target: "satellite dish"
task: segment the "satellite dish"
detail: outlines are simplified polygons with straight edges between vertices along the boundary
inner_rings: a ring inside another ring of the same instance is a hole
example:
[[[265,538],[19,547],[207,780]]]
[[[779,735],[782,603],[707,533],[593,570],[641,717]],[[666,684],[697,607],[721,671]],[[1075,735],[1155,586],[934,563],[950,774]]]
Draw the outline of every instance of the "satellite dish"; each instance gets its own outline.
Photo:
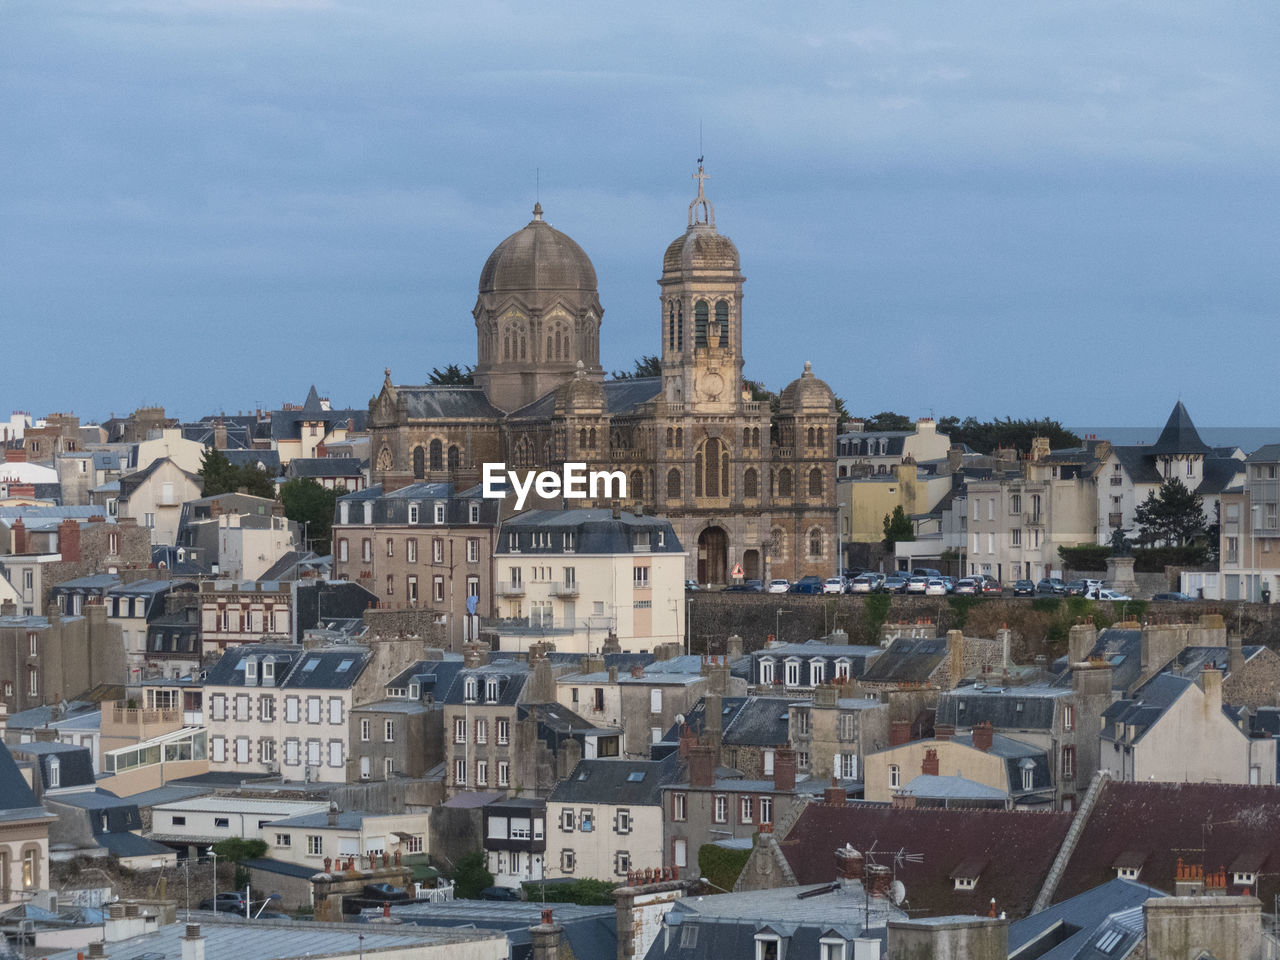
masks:
[[[892,901],[895,905],[899,905],[905,900],[906,892],[904,884],[898,880],[893,880],[890,891]]]
[[[674,717],[674,721],[677,726],[682,726],[685,722],[686,719],[684,713],[679,713]]]

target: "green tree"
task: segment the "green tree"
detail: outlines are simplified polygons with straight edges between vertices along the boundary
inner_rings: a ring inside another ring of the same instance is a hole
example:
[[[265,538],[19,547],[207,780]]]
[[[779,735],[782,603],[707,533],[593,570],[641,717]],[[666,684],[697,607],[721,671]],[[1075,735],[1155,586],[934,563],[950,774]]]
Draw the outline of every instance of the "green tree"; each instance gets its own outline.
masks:
[[[451,363],[442,368],[433,368],[428,378],[428,383],[432,385],[473,385],[473,379],[474,367],[470,366],[462,367],[455,363]]]
[[[618,380],[650,378],[661,377],[661,362],[659,356],[649,355],[643,355],[635,360],[632,371],[614,371],[611,375],[613,379]]]
[[[322,555],[330,552],[331,529],[337,498],[346,493],[345,488],[327,489],[311,478],[295,478],[287,481],[280,487],[280,498],[287,518],[301,524],[305,524],[305,538],[310,541],[315,552]]]
[[[892,515],[886,514],[883,519],[883,525],[886,543],[909,542],[916,540],[912,522],[906,515],[901,504],[894,507]]]
[[[249,870],[243,865],[243,861],[265,856],[268,848],[265,841],[258,839],[229,838],[212,844],[212,849],[219,859],[225,862],[232,862],[236,864],[233,883],[236,889],[244,889],[250,882]]]
[[[905,431],[914,429],[914,421],[909,417],[890,411],[883,411],[864,419],[864,430],[868,432],[891,431]]]
[[[1207,537],[1202,497],[1187,488],[1178,477],[1163,481],[1159,493],[1151,492],[1143,503],[1138,506],[1135,513],[1139,542],[1146,546],[1169,546],[1182,547]]]
[[[1046,417],[1038,420],[1009,418],[980,421],[973,417],[945,417],[938,421],[937,428],[939,433],[948,435],[953,444],[965,444],[980,453],[990,454],[999,448],[1013,448],[1024,454],[1031,452],[1031,440],[1036,437],[1048,437],[1051,449],[1079,446],[1083,443],[1080,437],[1063,427],[1058,421]]]
[[[207,497],[242,490],[251,495],[274,499],[276,494],[275,485],[271,477],[264,471],[252,465],[233,465],[221,450],[211,449],[205,451],[199,473],[204,480],[203,495]]]
[[[455,885],[455,897],[462,899],[480,899],[483,890],[493,885],[494,878],[485,865],[485,857],[482,851],[475,851],[459,858],[455,866],[453,878]]]

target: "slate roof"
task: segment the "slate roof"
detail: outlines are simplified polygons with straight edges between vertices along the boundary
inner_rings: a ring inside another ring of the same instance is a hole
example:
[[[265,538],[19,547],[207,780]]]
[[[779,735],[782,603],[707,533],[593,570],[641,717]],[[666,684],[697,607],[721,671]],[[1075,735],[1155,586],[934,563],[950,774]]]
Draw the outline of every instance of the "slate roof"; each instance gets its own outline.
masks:
[[[165,463],[171,463],[178,471],[189,479],[199,488],[203,488],[203,477],[185,470],[180,467],[168,457],[161,457],[142,469],[120,478],[120,499],[126,500],[154,473]]]
[[[268,657],[275,663],[274,687],[286,689],[346,689],[354,685],[370,658],[370,650],[365,646],[347,645],[304,650],[301,646],[280,644],[251,644],[228,649],[206,675],[206,685],[211,686],[245,686],[245,660],[250,657],[257,657],[261,679],[261,663]]]
[[[89,748],[53,741],[15,745],[11,751],[15,757],[29,759],[38,766],[42,782],[46,790],[50,789],[50,761],[56,756],[59,766],[59,788],[66,788],[90,785],[96,781]]]
[[[396,904],[392,906],[393,917],[409,924],[427,926],[496,929],[506,933],[510,947],[510,960],[531,960],[530,928],[540,923],[542,906],[539,902],[512,902],[455,900],[437,904],[428,903]],[[573,956],[582,960],[614,957],[617,952],[616,908],[612,906],[585,906],[556,902],[553,906],[555,922],[562,926]],[[362,924],[358,929],[370,929]]]
[[[337,478],[363,476],[365,462],[358,458],[328,457],[326,458],[292,458],[286,469],[286,477],[332,477]]]
[[[678,553],[684,551],[670,521],[662,517],[622,512],[616,519],[609,509],[586,508],[571,510],[530,510],[512,517],[503,524],[496,551],[500,555],[511,554],[510,535],[519,535],[519,554],[565,554],[561,534],[572,531],[577,535],[573,554],[584,555]],[[550,533],[550,546],[534,546],[533,531]],[[633,535],[640,532],[649,532],[649,547],[636,548]],[[662,546],[658,541],[658,533],[662,534]]]
[[[278,450],[252,449],[237,450],[231,449],[222,451],[233,466],[243,466],[248,465],[262,468],[271,476],[278,476],[282,470]]]
[[[1162,673],[1153,677],[1134,692],[1130,697],[1115,701],[1102,714],[1103,725],[1100,736],[1105,741],[1118,740],[1117,729],[1120,725],[1137,727],[1137,733],[1128,739],[1132,742],[1137,743],[1188,688],[1194,685],[1194,680],[1169,673]]]
[[[1113,864],[1120,855],[1131,850],[1147,855],[1139,880],[1172,894],[1177,861],[1202,862],[1206,871],[1229,868],[1245,853],[1265,857],[1255,894],[1268,905],[1280,891],[1280,787],[1197,783],[1127,782],[1106,781],[1096,804],[1085,824],[1055,892],[1054,902],[1068,899],[1114,877]],[[1228,891],[1242,892],[1240,887],[1228,886]]]
[[[173,852],[172,848],[130,832],[111,832],[95,835],[96,842],[117,857],[134,857],[167,855]]]
[[[608,380],[602,384],[607,412],[613,416],[624,416],[635,412],[638,407],[661,394],[661,378],[635,378],[622,380]],[[552,390],[525,406],[511,413],[508,420],[541,420],[548,419],[554,414],[556,390]]]
[[[903,787],[900,792],[920,798],[952,800],[965,800],[1002,801],[1008,799],[1005,791],[959,776],[922,775],[914,778]]]
[[[590,759],[580,761],[569,776],[559,782],[549,797],[549,802],[584,803],[598,803],[610,805],[644,805],[657,806],[661,804],[661,789],[664,784],[675,781],[681,770],[677,754],[661,760],[634,761],[618,759]]]
[[[1108,628],[1100,631],[1087,659],[1103,659],[1110,663],[1112,668],[1112,690],[1127,690],[1141,677],[1141,629]],[[1059,676],[1060,682],[1070,683],[1070,670]]]
[[[1204,455],[1213,452],[1202,440],[1181,400],[1178,400],[1155,444],[1148,448],[1152,454],[1161,455],[1196,453]]]
[[[300,572],[309,571],[323,575],[332,568],[332,556],[323,557],[310,550],[293,550],[285,553],[272,565],[260,575],[260,579],[272,581],[291,581],[300,579]]]
[[[1280,462],[1280,443],[1273,443],[1261,446],[1247,457],[1246,461],[1250,463],[1259,462]]]
[[[1004,688],[977,687],[970,685],[943,692],[939,700],[935,722],[969,728],[984,721],[997,729],[1028,730],[1050,730],[1053,725],[1059,699],[1070,695],[1070,688],[1041,685]]]
[[[1028,945],[1042,938],[1054,945],[1043,952],[1034,953],[1036,960],[1091,960],[1095,956],[1124,956],[1142,935],[1141,916],[1135,932],[1128,929],[1129,924],[1123,914],[1142,905],[1147,899],[1165,897],[1165,893],[1148,886],[1124,879],[1113,879],[1064,901],[1010,924],[1008,944],[1010,956],[1015,956]],[[1096,943],[1111,930],[1120,933],[1120,937],[1109,951],[1097,951]]]
[[[272,440],[300,438],[302,423],[318,421],[331,425],[341,421],[352,421],[352,428],[357,431],[364,430],[368,413],[367,409],[323,409],[313,385],[301,409],[271,411],[269,424]]]
[[[924,638],[916,639],[901,637],[894,640],[884,652],[872,662],[863,676],[863,681],[900,683],[905,682],[923,683],[928,681],[947,655],[947,642],[945,638]]]
[[[722,704],[727,708],[731,701],[741,701],[732,714],[722,715],[722,743],[727,746],[772,746],[785,745],[788,741],[788,716],[790,700],[786,698],[764,697],[722,698]]]
[[[801,814],[778,846],[800,885],[832,881],[835,876],[835,850],[847,843],[861,851],[894,851],[899,849],[923,854],[923,862],[905,862],[896,868],[896,876],[904,883],[913,915],[986,914],[990,898],[996,898],[998,908],[1015,918],[1027,915],[1074,817],[1069,813],[992,810],[896,809],[879,805],[854,804],[841,807],[811,803]],[[957,891],[951,876],[956,867],[976,858],[987,862],[973,890]],[[876,862],[891,863],[891,857]]]
[[[49,817],[49,813],[40,805],[13,758],[8,748],[0,741],[0,822]]]
[[[482,389],[478,386],[444,385],[425,385],[421,386],[395,386],[396,394],[406,403],[409,419],[441,420],[481,418],[495,420],[503,416],[502,412],[490,404]]]

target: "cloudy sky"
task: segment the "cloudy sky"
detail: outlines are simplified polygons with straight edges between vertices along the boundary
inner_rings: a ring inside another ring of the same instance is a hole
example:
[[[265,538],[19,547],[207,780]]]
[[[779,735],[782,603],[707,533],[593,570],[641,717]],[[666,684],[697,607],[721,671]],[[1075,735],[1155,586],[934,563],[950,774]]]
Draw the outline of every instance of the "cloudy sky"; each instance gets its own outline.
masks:
[[[1274,2],[915,2],[471,3],[312,0],[10,0],[0,8],[0,311],[4,360],[0,408],[76,411],[86,421],[157,402],[184,417],[300,401],[312,382],[338,405],[365,405],[389,364],[398,383],[422,382],[432,366],[475,361],[472,310],[480,268],[493,246],[527,221],[538,189],[549,221],[578,240],[595,262],[605,311],[601,360],[612,370],[658,348],[657,280],[664,246],[684,229],[701,131],[718,227],[739,245],[745,277],[747,375],[781,388],[809,359],[856,413],[1052,416],[1071,424],[1161,424],[1179,394],[1201,425],[1274,425],[1280,288],[1280,24]]]

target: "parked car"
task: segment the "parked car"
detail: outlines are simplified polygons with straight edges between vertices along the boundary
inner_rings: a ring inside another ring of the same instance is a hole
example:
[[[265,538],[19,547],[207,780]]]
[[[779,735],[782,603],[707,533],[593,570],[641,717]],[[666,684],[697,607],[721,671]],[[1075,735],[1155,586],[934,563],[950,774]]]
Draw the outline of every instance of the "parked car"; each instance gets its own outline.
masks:
[[[908,581],[908,578],[902,575],[895,574],[889,576],[883,581],[882,588],[884,592],[900,594],[905,593]]]
[[[787,592],[794,594],[818,595],[823,593],[823,583],[816,578],[811,579],[805,578],[791,585]]]
[[[490,886],[481,891],[481,899],[492,901],[521,901],[519,891],[513,888],[494,886]]]
[[[1014,582],[1012,593],[1016,597],[1030,597],[1035,595],[1035,585],[1033,581],[1026,579],[1020,579]]]
[[[1106,601],[1131,601],[1133,598],[1118,591],[1102,588],[1098,592],[1098,599]]]
[[[764,592],[763,581],[756,579],[752,579],[727,586],[723,592]]]
[[[246,911],[246,897],[242,891],[224,891],[217,894],[215,898],[206,899],[200,902],[199,909],[204,910],[237,913],[243,916]]]
[[[946,585],[947,593],[953,593],[958,578],[948,575],[941,578]]]
[[[1047,577],[1041,579],[1036,586],[1036,593],[1042,595],[1063,595],[1066,590],[1066,583],[1059,578],[1053,577]]]
[[[845,593],[846,583],[843,577],[835,577],[826,579],[823,583],[822,588],[822,594],[840,594]]]
[[[928,596],[945,596],[947,592],[947,586],[944,580],[940,578],[929,578],[926,583],[924,594]]]
[[[766,593],[787,593],[791,585],[789,581],[785,579],[780,578],[770,580]]]
[[[378,883],[366,884],[363,889],[364,898],[386,901],[407,901],[413,899],[407,891],[384,882]]]
[[[912,576],[922,576],[926,578],[942,578],[942,575],[940,571],[933,568],[925,568],[916,568],[912,570]]]
[[[983,595],[1003,595],[1003,585],[998,581],[992,578],[986,578],[981,582],[980,591]]]
[[[1189,602],[1193,602],[1196,598],[1181,592],[1165,592],[1157,594],[1152,597],[1152,601]]]
[[[871,572],[865,572],[854,578],[848,588],[848,593],[873,593],[881,589],[885,581],[885,576],[879,573]]]
[[[927,583],[930,578],[923,576],[913,576],[908,580],[905,592],[909,594],[924,594],[926,591]]]
[[[1066,583],[1064,592],[1066,596],[1085,596],[1088,591],[1088,586],[1084,580],[1074,580]]]
[[[963,578],[957,581],[954,591],[955,595],[974,595],[980,593],[980,581],[973,578]]]
[[[685,579],[685,590],[689,592],[695,592],[701,589],[697,581],[690,579]]]

